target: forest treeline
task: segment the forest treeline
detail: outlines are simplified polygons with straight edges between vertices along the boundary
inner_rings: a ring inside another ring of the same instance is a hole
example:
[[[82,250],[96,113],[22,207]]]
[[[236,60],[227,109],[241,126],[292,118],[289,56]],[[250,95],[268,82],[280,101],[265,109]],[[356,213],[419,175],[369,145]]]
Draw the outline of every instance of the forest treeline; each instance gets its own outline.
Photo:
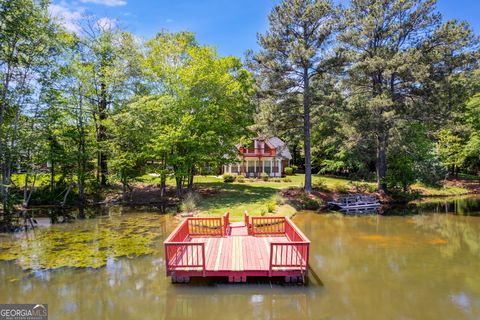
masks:
[[[234,145],[256,135],[276,135],[287,141],[295,156],[294,162],[305,169],[305,191],[312,191],[311,174],[324,173],[347,175],[351,178],[377,180],[379,190],[406,189],[414,182],[436,183],[450,173],[478,174],[480,167],[480,84],[478,38],[467,22],[445,21],[437,11],[434,0],[353,0],[343,8],[327,0],[283,0],[269,14],[269,30],[257,36],[260,50],[248,52],[245,58],[219,56],[214,47],[198,44],[193,33],[160,31],[152,39],[143,39],[102,19],[86,17],[76,33],[68,32],[58,19],[49,14],[47,1],[23,0],[0,0],[0,195],[5,213],[21,202],[27,207],[34,191],[63,203],[73,196],[80,205],[86,203],[86,193],[97,194],[109,184],[120,183],[127,192],[133,179],[146,173],[158,173],[161,193],[165,194],[167,177],[175,178],[177,196],[192,188],[194,174],[212,172],[235,154]],[[49,183],[37,189],[37,178],[41,172],[49,174]],[[22,181],[11,178],[22,172]]]
[[[28,205],[33,192],[41,192],[34,186],[39,172],[49,172],[51,182],[41,191],[57,203],[63,203],[73,196],[80,205],[86,202],[86,194],[98,194],[107,184],[120,182],[128,190],[131,179],[144,174],[147,169],[160,175],[160,189],[164,194],[167,174],[175,177],[179,196],[185,186],[191,188],[194,175],[199,167],[216,167],[225,161],[224,156],[233,153],[232,146],[247,134],[254,110],[252,100],[253,78],[237,57],[220,57],[213,47],[200,45],[191,32],[170,33],[162,30],[154,38],[145,40],[93,17],[84,18],[79,33],[67,32],[58,20],[49,15],[47,2],[28,0],[1,0],[0,5],[0,74],[0,129],[1,196],[4,209],[9,209],[19,202]],[[12,176],[19,172],[23,173],[21,182],[15,185]]]

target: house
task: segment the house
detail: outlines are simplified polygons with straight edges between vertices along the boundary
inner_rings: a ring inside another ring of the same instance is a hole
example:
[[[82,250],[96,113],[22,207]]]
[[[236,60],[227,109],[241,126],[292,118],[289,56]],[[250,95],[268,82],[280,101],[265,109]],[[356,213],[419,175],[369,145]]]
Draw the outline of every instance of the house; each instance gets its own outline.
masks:
[[[240,145],[236,146],[238,153],[236,162],[222,167],[222,173],[227,173],[235,175],[243,175],[246,177],[260,177],[262,173],[266,173],[271,177],[281,177],[284,173],[284,169],[289,166],[292,157],[286,143],[277,137],[265,138],[253,138],[251,144],[247,147]]]

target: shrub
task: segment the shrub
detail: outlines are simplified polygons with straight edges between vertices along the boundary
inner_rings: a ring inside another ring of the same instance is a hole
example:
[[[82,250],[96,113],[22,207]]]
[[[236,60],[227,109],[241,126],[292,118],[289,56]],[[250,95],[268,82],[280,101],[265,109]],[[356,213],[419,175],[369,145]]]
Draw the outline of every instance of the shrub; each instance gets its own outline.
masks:
[[[283,205],[285,203],[285,199],[278,193],[277,193],[273,196],[272,201],[273,201],[278,205]]]
[[[186,194],[185,195],[180,206],[181,211],[184,212],[190,212],[196,209],[201,199],[199,194],[192,192],[190,192]]]
[[[264,207],[263,206],[260,210],[260,214],[261,216],[265,216],[266,212],[267,214],[267,209]]]
[[[263,181],[268,181],[269,179],[269,175],[267,173],[263,172],[262,172],[260,176]]]
[[[283,182],[292,182],[292,179],[288,177],[285,177],[283,180]]]
[[[285,174],[288,175],[293,175],[294,173],[294,169],[291,167],[286,167],[284,170]]]
[[[283,181],[279,178],[275,178],[271,180],[274,182],[279,182]]]
[[[325,180],[321,179],[314,181],[312,185],[315,190],[322,191],[328,191],[328,188],[326,184]]]
[[[245,178],[242,176],[237,176],[236,181],[240,183],[244,183],[245,182]]]
[[[348,193],[349,189],[347,185],[338,183],[336,183],[333,187],[334,191],[338,192],[339,193]]]
[[[270,213],[274,212],[276,207],[276,205],[275,201],[268,201],[266,205],[267,211]]]
[[[299,197],[301,202],[302,208],[306,210],[315,210],[319,209],[321,204],[322,204],[321,200],[318,201],[309,197],[306,193],[301,193]]]
[[[372,185],[366,182],[356,182],[354,181],[350,183],[354,188],[356,193],[364,193],[369,192],[367,193],[372,193],[376,191],[376,186],[374,185]]]
[[[223,181],[227,183],[234,182],[235,180],[235,176],[234,176],[231,174],[224,174],[223,177]]]

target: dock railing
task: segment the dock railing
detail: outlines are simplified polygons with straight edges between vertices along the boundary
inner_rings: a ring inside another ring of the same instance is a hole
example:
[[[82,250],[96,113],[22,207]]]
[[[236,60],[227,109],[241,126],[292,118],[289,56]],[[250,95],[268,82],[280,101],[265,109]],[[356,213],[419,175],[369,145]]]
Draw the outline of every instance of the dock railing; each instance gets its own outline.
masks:
[[[306,273],[308,269],[309,250],[310,242],[307,238],[288,217],[284,217],[284,222],[283,226],[286,237],[291,241],[287,242],[270,242],[270,262],[269,273],[272,274],[272,271],[277,270],[300,269]]]
[[[174,274],[176,270],[189,271],[199,271],[205,276],[206,269],[205,246],[205,242],[190,242],[192,236],[223,236],[228,234],[227,224],[229,226],[229,214],[227,211],[222,218],[188,218],[181,222],[168,238],[164,241],[165,248],[166,270],[168,275]],[[271,277],[274,271],[281,271],[300,270],[306,274],[308,270],[309,249],[310,243],[308,239],[294,223],[287,217],[249,217],[246,211],[244,217],[246,225],[251,235],[268,236],[285,235],[289,241],[274,241],[270,242],[270,255],[269,274]]]
[[[206,218],[188,218],[181,222],[168,238],[164,241],[165,251],[166,269],[167,275],[171,275],[175,270],[180,269],[184,270],[188,269],[193,270],[198,269],[205,274],[205,242],[187,242],[188,238],[192,236],[223,236],[224,232],[224,228],[222,218],[204,217]]]
[[[168,276],[172,274],[177,268],[198,268],[205,273],[205,243],[185,242],[190,235],[190,226],[189,219],[186,220],[182,221],[172,233],[164,242],[165,249],[166,271]]]
[[[205,272],[205,243],[185,242],[171,242],[165,245],[165,249],[167,269],[167,275],[171,275],[175,270],[180,268],[185,270],[189,269],[193,271],[197,268],[204,274]]]
[[[230,225],[229,216],[229,212],[226,212],[223,217],[223,229],[224,227],[223,235],[229,235],[230,231]]]
[[[249,219],[249,215],[247,210],[245,210],[244,215],[244,223],[247,229],[247,232],[250,236],[251,232],[251,229]]]
[[[279,235],[285,233],[285,217],[273,217],[251,217],[251,235]]]
[[[224,229],[222,223],[222,218],[218,217],[201,217],[197,218],[187,218],[186,220],[188,224],[188,229],[189,235],[194,236],[223,236]]]

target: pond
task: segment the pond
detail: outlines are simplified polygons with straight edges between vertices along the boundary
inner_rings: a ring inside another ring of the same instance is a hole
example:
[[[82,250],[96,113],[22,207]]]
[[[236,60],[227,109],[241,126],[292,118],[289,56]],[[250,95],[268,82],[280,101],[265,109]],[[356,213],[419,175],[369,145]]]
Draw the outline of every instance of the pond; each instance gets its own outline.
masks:
[[[50,319],[151,319],[308,319],[480,319],[480,215],[480,200],[476,198],[463,198],[450,201],[431,201],[419,204],[410,216],[346,216],[335,214],[298,213],[293,220],[311,240],[311,266],[324,285],[311,278],[309,285],[284,285],[266,282],[235,284],[200,282],[190,284],[174,285],[165,276],[162,242],[178,222],[173,216],[116,207],[103,217],[35,229],[35,233],[0,235],[0,257],[14,260],[0,262],[0,303],[48,303]],[[55,268],[46,272],[42,267]],[[12,257],[17,250],[22,254]]]

